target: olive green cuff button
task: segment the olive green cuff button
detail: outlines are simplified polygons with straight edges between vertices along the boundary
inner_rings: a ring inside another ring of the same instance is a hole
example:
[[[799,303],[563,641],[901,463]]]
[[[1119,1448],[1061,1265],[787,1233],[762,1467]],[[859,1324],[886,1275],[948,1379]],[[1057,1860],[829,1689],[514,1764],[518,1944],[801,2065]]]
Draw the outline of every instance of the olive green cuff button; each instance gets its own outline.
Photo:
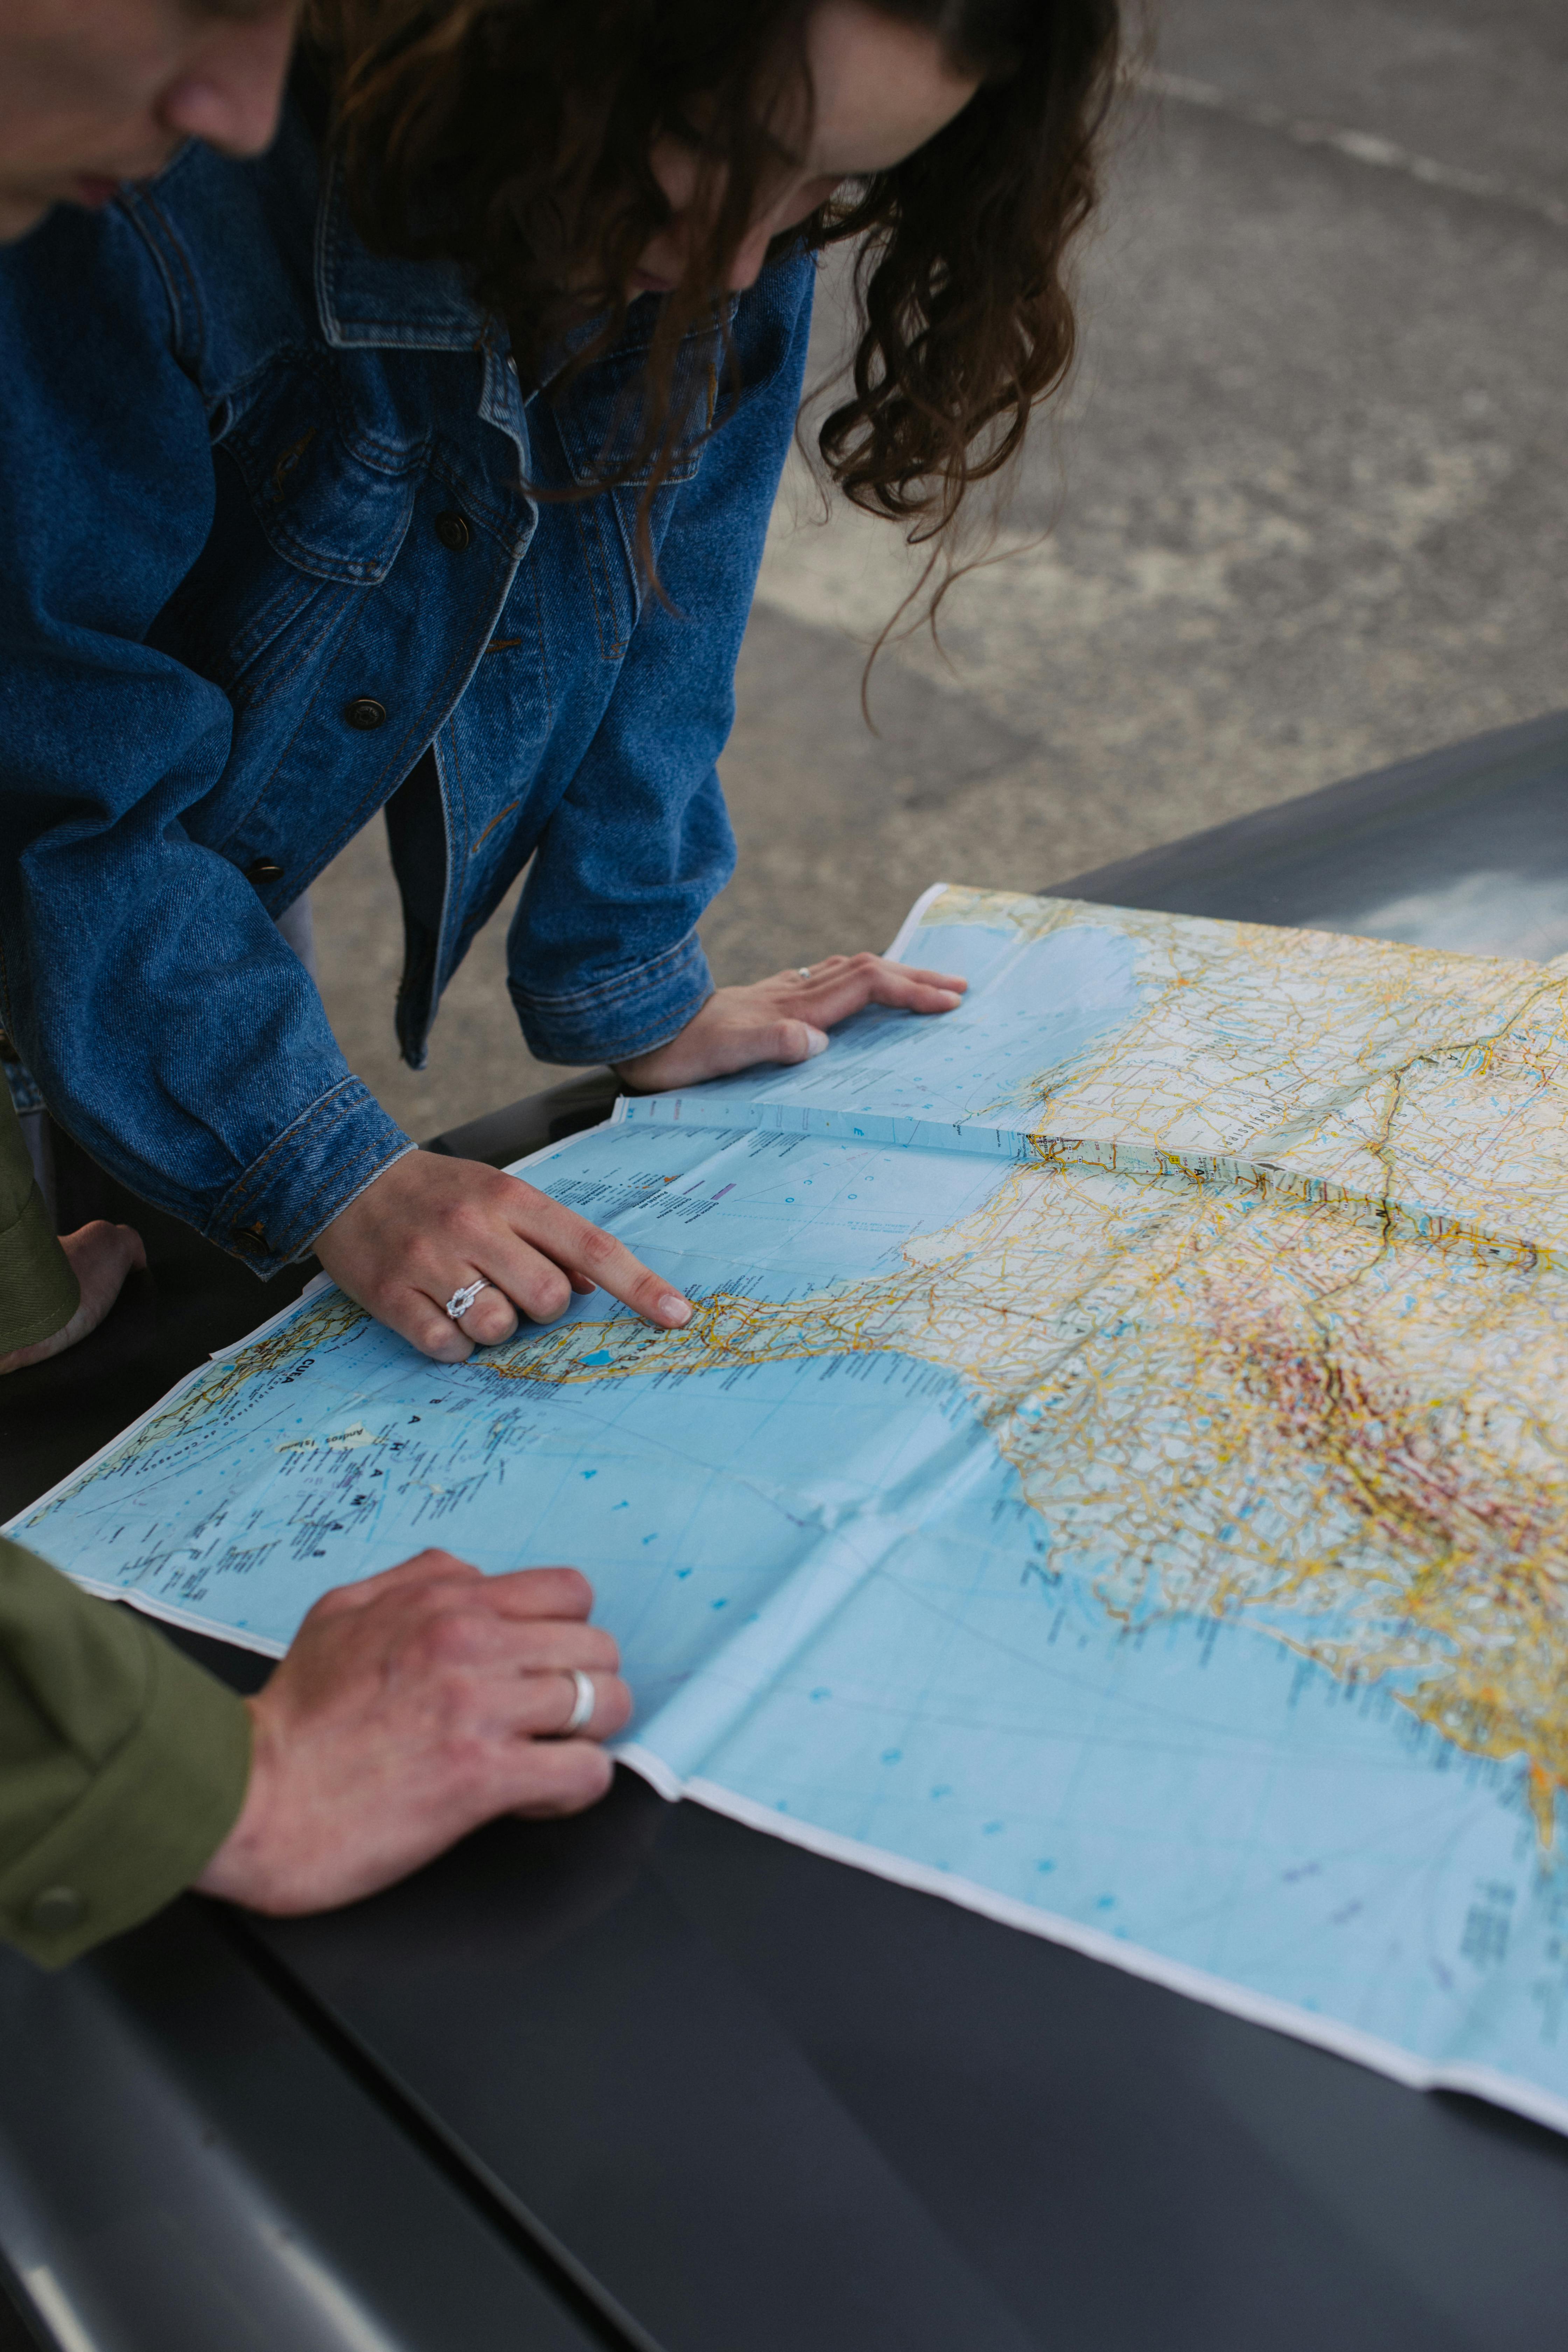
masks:
[[[86,1909],[84,1899],[76,1889],[65,1885],[57,1885],[39,1890],[27,1907],[27,1925],[40,1934],[62,1934],[80,1924]]]

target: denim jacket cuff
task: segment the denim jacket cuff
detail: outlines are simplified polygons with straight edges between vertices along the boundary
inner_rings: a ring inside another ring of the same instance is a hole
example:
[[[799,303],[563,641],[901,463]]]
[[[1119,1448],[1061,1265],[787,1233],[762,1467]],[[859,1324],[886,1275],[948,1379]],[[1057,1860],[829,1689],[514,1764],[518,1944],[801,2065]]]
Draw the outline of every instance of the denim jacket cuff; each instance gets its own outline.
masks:
[[[225,1197],[205,1229],[208,1237],[241,1257],[264,1277],[307,1254],[319,1234],[389,1166],[416,1147],[357,1078],[344,1077],[314,1102],[265,1149]]]
[[[656,1049],[679,1033],[714,992],[707,960],[694,931],[663,955],[591,988],[557,995],[525,988],[515,978],[509,985],[529,1049],[542,1062],[562,1064],[616,1063]]]

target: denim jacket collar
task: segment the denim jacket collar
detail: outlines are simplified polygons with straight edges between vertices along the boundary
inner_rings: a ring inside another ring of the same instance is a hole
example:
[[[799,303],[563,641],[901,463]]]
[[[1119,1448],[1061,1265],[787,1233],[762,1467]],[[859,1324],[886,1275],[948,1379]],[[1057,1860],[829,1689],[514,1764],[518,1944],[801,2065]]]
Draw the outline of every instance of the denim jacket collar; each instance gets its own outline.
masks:
[[[328,163],[316,221],[315,284],[320,321],[327,342],[335,346],[454,351],[478,349],[495,340],[495,327],[474,299],[457,263],[409,259],[371,253],[352,221],[341,160]]]
[[[460,265],[377,255],[365,247],[353,221],[340,158],[326,164],[316,226],[315,282],[319,318],[327,342],[339,348],[395,348],[437,351],[482,350],[487,355],[487,388],[480,413],[520,440],[517,413],[521,402],[514,375],[509,387],[499,377],[509,354],[506,326],[474,299]],[[595,316],[568,328],[549,349],[536,389],[546,387],[576,350],[596,334],[602,320]]]
[[[314,269],[318,314],[325,341],[334,347],[480,352],[485,376],[478,413],[511,440],[517,448],[521,479],[529,460],[523,397],[510,359],[505,326],[476,302],[459,265],[374,254],[366,247],[353,222],[341,161],[333,158],[325,166],[316,223]]]

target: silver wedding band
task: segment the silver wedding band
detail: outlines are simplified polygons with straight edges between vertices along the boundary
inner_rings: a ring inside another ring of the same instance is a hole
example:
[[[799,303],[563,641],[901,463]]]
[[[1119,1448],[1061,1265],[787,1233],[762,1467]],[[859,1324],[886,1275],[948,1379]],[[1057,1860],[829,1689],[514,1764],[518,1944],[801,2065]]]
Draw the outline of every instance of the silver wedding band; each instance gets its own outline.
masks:
[[[595,1687],[591,1675],[581,1669],[563,1669],[574,1685],[574,1702],[568,1719],[552,1737],[559,1739],[570,1738],[584,1729],[591,1721],[596,1703]]]
[[[482,1291],[495,1286],[481,1278],[460,1287],[455,1291],[446,1303],[445,1313],[455,1322],[459,1322]]]

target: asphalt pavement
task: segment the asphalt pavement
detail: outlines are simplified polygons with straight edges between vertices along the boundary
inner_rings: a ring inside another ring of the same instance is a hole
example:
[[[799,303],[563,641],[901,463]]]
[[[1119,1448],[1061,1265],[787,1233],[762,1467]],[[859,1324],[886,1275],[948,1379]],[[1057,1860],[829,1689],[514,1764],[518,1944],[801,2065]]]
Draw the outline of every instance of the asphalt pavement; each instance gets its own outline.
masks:
[[[1115,131],[1105,210],[1079,264],[1083,353],[1067,394],[1041,417],[984,560],[948,596],[939,647],[919,631],[883,651],[870,676],[871,733],[859,713],[867,651],[910,583],[909,560],[891,527],[825,504],[803,463],[786,478],[738,677],[738,719],[722,770],[741,848],[739,871],[702,929],[721,982],[888,940],[910,899],[934,878],[1030,888],[1442,742],[1568,705],[1568,13],[1545,0],[1174,0],[1152,13]],[[524,1052],[502,987],[504,914],[478,943],[447,997],[425,1075],[400,1070],[391,1033],[400,927],[379,823],[342,856],[316,890],[326,1003],[354,1068],[422,1136],[550,1080]],[[839,275],[826,279],[813,369],[829,373],[845,341]]]

